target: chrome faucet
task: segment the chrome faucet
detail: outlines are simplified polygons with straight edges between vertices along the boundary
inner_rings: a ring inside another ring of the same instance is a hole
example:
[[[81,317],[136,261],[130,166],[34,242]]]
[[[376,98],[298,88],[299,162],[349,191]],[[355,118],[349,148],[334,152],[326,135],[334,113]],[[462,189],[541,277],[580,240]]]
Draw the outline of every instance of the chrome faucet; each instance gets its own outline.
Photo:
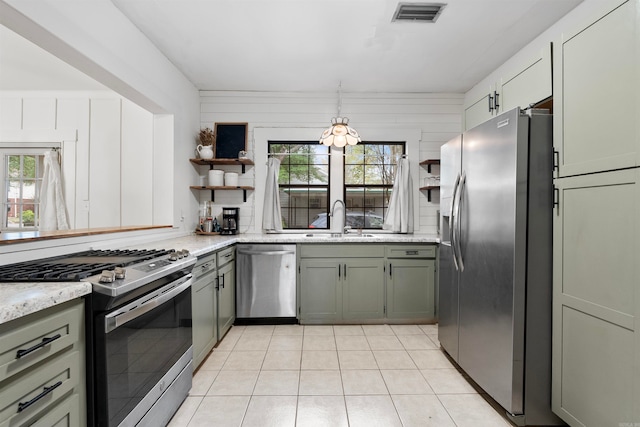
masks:
[[[350,227],[347,226],[346,219],[346,207],[345,203],[341,200],[340,199],[336,199],[333,204],[330,212],[329,216],[333,218],[334,217],[334,213],[335,207],[338,202],[342,204],[343,210],[343,221],[341,235],[347,234]]]

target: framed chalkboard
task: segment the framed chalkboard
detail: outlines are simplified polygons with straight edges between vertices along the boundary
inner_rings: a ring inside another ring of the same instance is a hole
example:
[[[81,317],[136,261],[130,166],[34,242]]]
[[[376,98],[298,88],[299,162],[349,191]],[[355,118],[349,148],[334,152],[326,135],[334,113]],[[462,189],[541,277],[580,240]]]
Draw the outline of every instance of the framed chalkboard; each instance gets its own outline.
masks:
[[[247,133],[248,123],[215,123],[215,127],[214,132],[216,136],[215,158],[226,159],[237,159],[239,151],[247,151]]]

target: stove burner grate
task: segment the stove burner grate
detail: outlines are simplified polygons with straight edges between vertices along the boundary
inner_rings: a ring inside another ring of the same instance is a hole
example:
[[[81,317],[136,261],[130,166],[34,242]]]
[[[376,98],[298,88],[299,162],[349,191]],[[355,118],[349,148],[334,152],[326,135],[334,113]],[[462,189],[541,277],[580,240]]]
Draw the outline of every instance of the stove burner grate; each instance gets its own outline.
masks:
[[[93,250],[34,261],[28,261],[20,263],[0,266],[0,282],[47,282],[80,281],[86,278],[100,273],[104,270],[110,270],[116,267],[123,267],[157,258],[167,254],[172,251],[163,249],[159,250]]]

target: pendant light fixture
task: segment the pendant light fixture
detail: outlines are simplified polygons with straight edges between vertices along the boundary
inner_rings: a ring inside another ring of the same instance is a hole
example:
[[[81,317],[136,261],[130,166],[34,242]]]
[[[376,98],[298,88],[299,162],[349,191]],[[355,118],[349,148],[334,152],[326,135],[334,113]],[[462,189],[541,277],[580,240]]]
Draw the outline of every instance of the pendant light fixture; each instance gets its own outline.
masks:
[[[337,147],[344,147],[347,145],[355,145],[362,140],[361,139],[357,131],[348,125],[349,119],[341,116],[342,99],[341,86],[340,82],[338,90],[339,99],[338,104],[338,112],[337,117],[332,118],[332,125],[322,133],[319,142],[327,146],[335,145]]]

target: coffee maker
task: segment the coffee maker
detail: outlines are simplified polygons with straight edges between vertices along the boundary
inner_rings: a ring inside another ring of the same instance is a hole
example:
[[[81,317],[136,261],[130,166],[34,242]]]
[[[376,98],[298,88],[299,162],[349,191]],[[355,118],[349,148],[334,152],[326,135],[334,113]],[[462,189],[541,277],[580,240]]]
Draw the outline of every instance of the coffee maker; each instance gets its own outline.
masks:
[[[238,233],[239,215],[239,208],[235,207],[222,207],[222,228],[220,234],[225,235],[234,235]]]

